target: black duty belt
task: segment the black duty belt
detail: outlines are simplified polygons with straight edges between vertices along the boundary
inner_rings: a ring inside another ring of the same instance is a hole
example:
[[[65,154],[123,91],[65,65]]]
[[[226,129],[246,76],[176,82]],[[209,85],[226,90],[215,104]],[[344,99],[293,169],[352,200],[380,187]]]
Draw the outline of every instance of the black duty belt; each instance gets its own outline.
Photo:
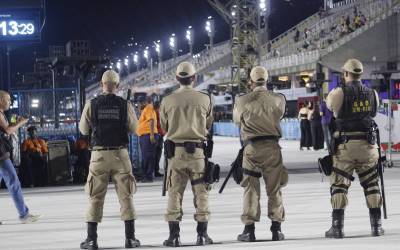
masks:
[[[268,140],[279,141],[280,137],[276,136],[260,136],[256,137],[249,139],[249,141],[255,143],[253,142]]]
[[[189,143],[194,144],[196,148],[200,148],[203,149],[204,147],[204,143],[186,142]],[[174,143],[176,147],[185,147],[185,143]]]
[[[347,140],[368,140],[368,139],[367,135],[363,134],[365,135],[341,135]]]
[[[126,148],[125,146],[122,146],[118,147],[105,147],[93,149],[90,150],[92,151],[102,151],[115,150],[126,149]]]

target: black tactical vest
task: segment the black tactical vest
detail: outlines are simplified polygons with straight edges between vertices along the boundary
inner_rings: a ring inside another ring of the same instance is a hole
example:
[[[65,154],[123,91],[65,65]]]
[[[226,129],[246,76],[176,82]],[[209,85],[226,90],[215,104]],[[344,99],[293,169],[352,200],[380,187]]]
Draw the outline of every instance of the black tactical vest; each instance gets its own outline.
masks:
[[[376,99],[375,92],[371,89],[362,85],[362,83],[358,81],[355,81],[342,87],[344,97],[342,106],[338,114],[336,121],[337,130],[343,132],[369,132],[373,124],[373,117],[375,117],[377,111],[376,108]]]
[[[101,95],[91,100],[91,123],[92,127],[91,140],[91,146],[114,147],[127,146],[129,140],[128,136],[127,113],[127,101],[113,94],[109,94],[105,95]]]

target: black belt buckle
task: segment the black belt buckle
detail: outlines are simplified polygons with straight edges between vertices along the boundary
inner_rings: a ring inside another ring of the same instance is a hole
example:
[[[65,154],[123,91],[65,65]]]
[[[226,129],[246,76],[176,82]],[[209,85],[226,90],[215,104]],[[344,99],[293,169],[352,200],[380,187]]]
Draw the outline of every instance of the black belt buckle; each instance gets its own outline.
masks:
[[[190,154],[194,154],[195,152],[196,147],[196,143],[194,142],[184,142],[183,144],[186,152]]]

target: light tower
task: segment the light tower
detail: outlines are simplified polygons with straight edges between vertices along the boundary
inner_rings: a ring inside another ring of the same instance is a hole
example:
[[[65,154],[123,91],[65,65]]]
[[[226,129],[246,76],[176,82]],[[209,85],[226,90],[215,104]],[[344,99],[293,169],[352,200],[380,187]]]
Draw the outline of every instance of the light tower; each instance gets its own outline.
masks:
[[[259,63],[261,51],[261,45],[268,41],[268,18],[270,6],[270,0],[230,0],[227,4],[223,4],[218,0],[207,0],[210,5],[214,8],[231,27],[232,60],[232,84],[238,86],[239,92],[243,92],[246,90],[250,69]]]
[[[175,34],[172,34],[169,39],[169,46],[172,51],[173,56],[174,60],[177,56],[178,49],[177,48],[177,40]]]
[[[207,19],[205,29],[206,30],[210,40],[210,44],[209,45],[211,50],[213,48],[215,32],[215,23],[213,18],[211,17],[213,16],[209,16]]]
[[[193,26],[189,26],[187,30],[186,31],[186,38],[188,42],[190,53],[193,57],[193,49],[194,35],[192,27]]]

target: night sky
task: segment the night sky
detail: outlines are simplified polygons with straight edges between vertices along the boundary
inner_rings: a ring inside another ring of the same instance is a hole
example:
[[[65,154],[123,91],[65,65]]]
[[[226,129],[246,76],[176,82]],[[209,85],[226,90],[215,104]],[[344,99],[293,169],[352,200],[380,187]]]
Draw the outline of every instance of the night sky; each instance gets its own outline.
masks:
[[[184,38],[186,30],[189,25],[193,26],[195,37],[195,43],[194,48],[195,52],[204,49],[204,45],[209,41],[204,29],[205,21],[209,15],[215,17],[216,34],[215,41],[216,43],[229,39],[229,27],[211,6],[204,0],[76,0],[46,0],[47,15],[46,24],[42,33],[42,43],[34,45],[25,45],[14,50],[12,56],[13,73],[33,71],[34,53],[39,57],[46,57],[48,53],[48,45],[65,45],[67,41],[74,39],[86,39],[91,41],[95,54],[102,55],[105,48],[109,48],[112,55],[121,57],[137,50],[142,54],[142,49],[125,47],[132,38],[144,47],[151,46],[153,41],[161,40],[164,50],[163,55],[164,59],[170,57],[169,50],[167,48],[169,36],[174,32],[178,37],[178,48],[188,52],[188,45]],[[318,10],[323,5],[323,0],[272,0],[270,22],[271,33],[273,37],[280,34],[300,21]],[[220,0],[224,3],[228,1]],[[151,53],[155,53],[152,49]]]

